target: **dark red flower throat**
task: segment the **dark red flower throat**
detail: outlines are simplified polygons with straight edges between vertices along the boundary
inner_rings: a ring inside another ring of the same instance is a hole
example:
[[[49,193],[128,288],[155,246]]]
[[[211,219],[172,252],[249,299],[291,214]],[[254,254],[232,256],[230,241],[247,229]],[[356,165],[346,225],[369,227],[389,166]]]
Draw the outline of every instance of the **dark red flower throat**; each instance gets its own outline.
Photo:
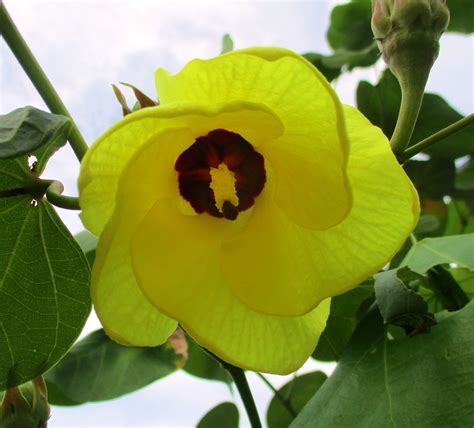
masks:
[[[175,168],[179,175],[178,179],[180,195],[188,201],[198,214],[206,212],[214,216],[231,220],[235,220],[240,212],[250,208],[254,202],[254,198],[260,194],[264,187],[266,179],[263,156],[254,150],[253,146],[240,135],[223,129],[217,129],[210,132],[206,136],[198,137],[194,143],[179,156],[175,164]]]

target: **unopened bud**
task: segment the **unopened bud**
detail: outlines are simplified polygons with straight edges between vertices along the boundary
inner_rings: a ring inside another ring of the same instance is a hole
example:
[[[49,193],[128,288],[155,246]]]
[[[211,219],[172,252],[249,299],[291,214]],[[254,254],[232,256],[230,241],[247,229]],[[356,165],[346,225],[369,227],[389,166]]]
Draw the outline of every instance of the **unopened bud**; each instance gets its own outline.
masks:
[[[439,40],[442,34],[446,30],[449,20],[449,11],[444,0],[373,0],[373,11],[371,24],[374,35],[385,61],[393,73],[400,78],[408,73],[418,73],[427,74],[438,56],[439,48]]]
[[[41,376],[32,381],[18,387],[14,387],[5,391],[0,408],[0,428],[46,428],[50,413],[50,408],[47,399],[47,393],[45,383]]]

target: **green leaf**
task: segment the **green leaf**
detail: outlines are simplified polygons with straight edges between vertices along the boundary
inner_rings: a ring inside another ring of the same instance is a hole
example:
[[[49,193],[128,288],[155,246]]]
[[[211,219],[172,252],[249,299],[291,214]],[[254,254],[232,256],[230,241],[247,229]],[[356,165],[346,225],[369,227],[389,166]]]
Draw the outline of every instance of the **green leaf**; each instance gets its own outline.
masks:
[[[428,312],[428,306],[422,296],[406,286],[404,281],[408,284],[413,278],[424,280],[424,278],[416,278],[414,273],[410,272],[406,267],[399,270],[392,270],[379,273],[375,275],[375,291],[376,301],[385,323],[400,326],[409,334],[415,331],[424,330],[434,325],[434,316]]]
[[[141,388],[174,372],[177,368],[180,358],[169,344],[153,347],[132,347],[120,345],[112,340],[101,330],[97,330],[75,344],[71,350],[62,361],[44,376],[48,386],[49,394],[49,401],[53,404],[74,404],[113,399]]]
[[[10,159],[25,155],[30,155],[39,149],[44,146],[48,146],[50,151],[54,151],[66,143],[71,127],[71,122],[64,116],[45,112],[30,106],[17,109],[5,115],[0,115],[0,159]],[[45,167],[42,163],[43,159],[39,159],[41,170]],[[50,157],[45,152],[43,156]]]
[[[459,168],[458,172],[455,179],[455,188],[461,190],[474,190],[474,159],[472,156],[467,162]]]
[[[474,272],[464,268],[452,268],[447,270],[451,276],[457,283],[458,285],[468,298],[470,300],[474,300]],[[433,313],[439,312],[446,308],[445,299],[433,288],[423,286],[419,288],[419,292],[424,298],[428,305],[429,311]],[[449,297],[454,298],[458,297],[459,293],[453,294],[452,289]]]
[[[352,70],[356,67],[367,67],[373,65],[380,57],[380,53],[375,41],[370,45],[363,49],[355,51],[349,50],[342,48],[337,50],[331,55],[324,57],[323,62],[325,66],[333,68],[342,67],[347,67],[348,70]]]
[[[74,237],[77,242],[85,255],[88,261],[90,266],[92,267],[95,259],[97,243],[98,243],[98,238],[87,230],[84,230],[75,235]]]
[[[474,32],[474,3],[470,1],[462,0],[448,0],[447,4],[450,11],[450,18],[448,30],[446,31],[463,33],[468,34]]]
[[[78,337],[90,312],[89,267],[86,259],[80,248],[49,203],[42,198],[47,182],[41,182],[37,177],[56,147],[55,143],[44,146],[32,153],[39,159],[35,171],[30,171],[26,156],[0,161],[0,228],[2,232],[0,244],[0,349],[5,350],[0,355],[0,390],[24,383],[43,373],[60,360]]]
[[[278,390],[280,396],[285,398],[295,413],[298,414],[310,399],[320,388],[327,378],[326,373],[317,371],[299,376],[290,381]],[[274,396],[269,405],[267,412],[267,420],[268,428],[287,428],[294,418],[287,408],[283,405],[278,397]]]
[[[234,43],[231,37],[227,32],[223,37],[222,40],[221,47],[221,51],[220,53],[221,55],[232,51],[234,50]]]
[[[319,340],[312,357],[320,361],[338,361],[341,355],[356,327],[361,306],[373,295],[373,279],[371,278],[354,289],[331,299],[330,315],[325,328]]]
[[[474,273],[468,269],[462,268],[454,268],[450,269],[450,273],[457,282],[461,288],[471,300],[474,299]]]
[[[309,52],[301,55],[310,62],[325,76],[328,81],[332,81],[340,75],[342,71],[340,66],[330,67],[325,64],[325,60],[327,57],[321,54],[312,52]]]
[[[392,135],[397,120],[401,97],[401,93],[397,80],[390,71],[386,70],[378,84],[374,86],[365,81],[360,82],[357,91],[357,104],[360,111],[375,125],[380,127],[388,138]],[[455,110],[439,95],[426,93],[424,97],[419,116],[412,137],[411,144],[415,144],[464,117]],[[474,127],[466,127],[460,131],[453,134],[427,149],[426,152],[432,156],[447,159],[454,159],[474,153],[474,145],[470,142],[474,141]]]
[[[452,193],[454,189],[455,167],[453,160],[441,159],[432,159],[428,161],[423,161],[413,160],[409,161],[404,165],[404,169],[417,189],[421,199],[442,199],[443,197]]]
[[[474,271],[474,259],[473,255],[474,241],[474,234],[465,234],[463,235],[458,235],[435,238],[427,238],[420,241],[410,250],[404,262],[404,264],[414,271],[421,274],[425,272],[432,267],[440,264],[455,263],[459,267],[466,267]]]
[[[47,370],[63,357],[80,333],[90,311],[89,286],[89,267],[81,250],[48,202],[43,200],[32,202],[31,197],[26,195],[0,199],[0,229],[3,235],[0,244],[0,350],[0,390],[27,382]]]
[[[198,423],[197,428],[215,428],[219,427],[232,428],[238,428],[239,424],[239,413],[237,408],[234,403],[230,402],[223,402],[209,411]]]
[[[474,302],[461,310],[438,318],[438,324],[427,333],[390,341],[384,331],[383,322],[377,310],[371,311],[357,329],[335,371],[308,403],[292,424],[292,428],[336,427],[340,428],[397,427],[467,427],[472,425],[474,404],[474,367],[472,363],[474,352],[474,332],[471,325],[474,315]]]
[[[382,75],[381,79],[375,86],[366,81],[359,82],[356,94],[358,108],[374,125],[379,126],[387,137],[390,137],[394,130],[400,105],[401,97],[400,87],[397,80],[388,69]]]
[[[353,51],[364,49],[373,43],[373,35],[370,24],[372,12],[371,11],[371,4],[370,0],[353,0],[352,2],[334,7],[331,13],[330,20],[330,25],[327,34],[327,38],[330,45],[334,50],[342,48]]]
[[[201,378],[209,380],[215,380],[224,382],[228,384],[232,384],[232,379],[228,372],[213,358],[199,347],[192,339],[190,336],[185,336],[188,344],[188,358],[183,368],[183,370],[192,375]]]
[[[443,232],[446,220],[446,208],[444,203],[442,200],[434,201],[424,199],[426,200],[422,200],[420,216],[419,220],[413,233],[415,234],[417,239],[422,239],[427,237],[438,236]]]

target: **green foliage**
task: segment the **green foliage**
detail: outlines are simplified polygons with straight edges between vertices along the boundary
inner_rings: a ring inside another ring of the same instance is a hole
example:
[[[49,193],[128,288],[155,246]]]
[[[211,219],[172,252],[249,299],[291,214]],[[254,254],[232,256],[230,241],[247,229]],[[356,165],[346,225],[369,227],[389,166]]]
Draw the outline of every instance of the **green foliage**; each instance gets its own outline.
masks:
[[[400,326],[409,334],[421,330],[425,330],[435,324],[434,315],[428,312],[428,305],[422,296],[406,285],[412,280],[416,278],[415,274],[406,268],[398,270],[392,270],[379,273],[375,277],[375,294],[378,307],[385,323]]]
[[[48,158],[65,140],[59,138],[50,138],[37,150],[28,153],[37,157],[38,163],[30,169],[25,155],[0,162],[0,229],[2,233],[0,243],[0,306],[0,347],[6,351],[0,354],[0,389],[8,388],[27,382],[47,370],[63,357],[79,335],[90,312],[89,281],[90,270],[83,253],[50,204],[42,198],[47,184],[36,177],[43,169]]]
[[[422,199],[442,199],[443,197],[452,193],[454,189],[455,171],[455,166],[453,160],[439,159],[433,159],[428,161],[411,160],[404,165],[404,169],[417,189],[419,194]]]
[[[333,54],[325,55],[312,52],[303,54],[303,56],[322,72],[329,81],[331,81],[338,77],[346,70],[351,70],[357,67],[367,67],[373,65],[380,57],[379,50],[374,40],[370,25],[371,9],[370,0],[354,0],[350,3],[337,6],[333,9],[331,16],[331,22],[327,34],[327,38],[330,45],[334,50]]]
[[[171,346],[167,344],[155,347],[133,347],[120,345],[112,340],[101,330],[97,330],[75,344],[66,357],[56,366],[45,375],[51,403],[61,405],[79,404],[92,401],[99,401],[112,399],[141,388],[174,372],[181,363],[181,356],[177,355]]]
[[[460,167],[455,179],[455,188],[461,190],[474,190],[474,158],[470,156],[470,159],[461,167]]]
[[[318,53],[310,52],[302,55],[310,62],[325,76],[328,81],[331,81],[339,77],[342,71],[341,66],[327,66],[325,60],[329,57]]]
[[[48,202],[41,200],[34,205],[28,196],[20,196],[0,200],[0,228],[2,232],[2,239],[0,243],[0,270],[2,277],[0,284],[1,305],[0,318],[1,324],[0,345],[5,352],[0,353],[0,388],[2,389],[23,383],[42,373],[57,362],[68,350],[80,333],[90,311],[89,290],[89,267],[80,249]]]
[[[218,427],[233,428],[238,428],[239,424],[239,413],[237,408],[234,403],[228,402],[223,402],[209,411],[198,423],[197,428],[214,428]]]
[[[452,32],[456,32],[468,34],[474,32],[474,3],[470,1],[462,0],[448,0],[447,2],[450,13],[450,20],[448,28],[448,31]]]
[[[53,152],[66,143],[71,127],[71,123],[68,118],[58,115],[45,112],[30,106],[26,106],[15,110],[5,115],[0,115],[0,159],[10,159],[25,155],[31,154],[35,151],[44,146],[48,146],[48,153],[43,152],[40,160],[41,166],[43,166],[42,157],[48,158]]]
[[[380,127],[389,138],[392,134],[396,124],[401,98],[401,93],[397,80],[390,71],[386,69],[377,85],[374,86],[365,81],[360,82],[357,91],[357,105],[360,111],[375,125]],[[424,97],[417,122],[412,137],[411,143],[414,144],[422,140],[462,118],[461,114],[455,110],[439,95],[426,93]],[[474,139],[474,130],[472,126],[451,135],[439,143],[426,150],[429,155],[445,159],[454,159],[474,153],[474,147],[471,143]]]
[[[353,0],[352,2],[334,7],[331,13],[330,20],[330,26],[327,32],[327,39],[330,45],[334,50],[342,48],[353,51],[361,50],[369,46],[373,43],[373,34],[370,26],[371,14],[371,4],[370,0]]]
[[[234,50],[234,43],[231,37],[227,32],[223,37],[222,39],[221,46],[221,52],[219,53],[224,54],[230,52]]]
[[[205,379],[221,381],[228,384],[232,383],[232,379],[228,372],[223,368],[219,362],[204,351],[189,336],[185,336],[188,344],[188,358],[183,368],[188,373],[194,376]]]
[[[318,371],[299,376],[290,381],[278,390],[280,397],[285,400],[287,404],[296,414],[300,412],[313,395],[318,391],[327,378],[325,373]],[[284,428],[288,427],[294,418],[287,407],[281,401],[277,396],[273,396],[267,411],[267,420],[268,428]]]
[[[92,267],[95,259],[97,243],[98,243],[98,238],[94,235],[88,231],[84,230],[75,235],[74,237],[87,259],[88,262],[91,268]]]
[[[331,301],[330,315],[327,322],[326,327],[320,338],[312,357],[321,361],[337,361],[340,357],[357,325],[359,313],[365,307],[364,303],[369,301],[374,292],[373,281],[371,278],[357,287],[339,296],[334,297]]]
[[[474,271],[474,259],[473,255],[474,241],[474,234],[459,235],[435,238],[428,238],[418,242],[409,252],[404,262],[404,264],[417,273],[423,273],[432,267],[439,264],[454,263],[459,267],[466,267]]]
[[[361,323],[354,334],[335,371],[318,392],[308,403],[292,424],[292,428],[309,427],[313,428],[322,427],[354,428],[363,427],[459,427],[472,425],[474,404],[474,367],[472,363],[474,352],[474,337],[472,326],[474,315],[474,303],[470,303],[462,310],[443,316],[430,332],[397,340],[390,340],[385,333],[382,319],[377,310],[373,310]]]

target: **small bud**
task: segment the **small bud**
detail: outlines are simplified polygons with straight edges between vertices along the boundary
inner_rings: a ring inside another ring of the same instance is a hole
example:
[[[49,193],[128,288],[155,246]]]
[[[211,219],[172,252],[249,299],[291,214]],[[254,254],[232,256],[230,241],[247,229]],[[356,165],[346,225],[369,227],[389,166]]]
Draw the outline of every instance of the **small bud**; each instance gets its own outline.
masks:
[[[50,408],[47,399],[47,395],[46,386],[41,376],[32,381],[17,387],[9,388],[4,394],[0,409],[0,427],[5,428],[46,428],[50,413]]]
[[[373,0],[371,25],[373,33],[385,62],[399,81],[402,97],[398,120],[390,142],[395,155],[401,154],[409,144],[422,102],[425,86],[431,69],[439,53],[439,39],[447,27],[449,20],[449,11],[444,0]]]
[[[399,78],[404,77],[408,73],[418,73],[427,74],[436,60],[439,50],[439,39],[447,27],[449,20],[449,11],[444,0],[373,0],[373,11],[371,24],[374,35],[385,61],[393,73]]]

